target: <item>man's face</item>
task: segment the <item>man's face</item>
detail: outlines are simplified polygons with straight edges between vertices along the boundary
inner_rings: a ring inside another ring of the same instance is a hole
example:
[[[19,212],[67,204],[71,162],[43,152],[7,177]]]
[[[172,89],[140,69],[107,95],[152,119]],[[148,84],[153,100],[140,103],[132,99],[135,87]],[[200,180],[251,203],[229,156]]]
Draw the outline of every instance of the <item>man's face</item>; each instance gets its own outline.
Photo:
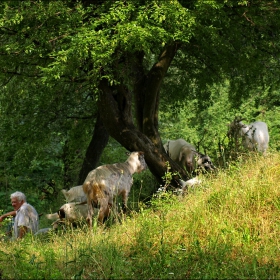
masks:
[[[11,201],[11,203],[15,211],[16,211],[21,207],[24,202],[25,201],[18,201],[18,199],[16,198],[12,198]]]

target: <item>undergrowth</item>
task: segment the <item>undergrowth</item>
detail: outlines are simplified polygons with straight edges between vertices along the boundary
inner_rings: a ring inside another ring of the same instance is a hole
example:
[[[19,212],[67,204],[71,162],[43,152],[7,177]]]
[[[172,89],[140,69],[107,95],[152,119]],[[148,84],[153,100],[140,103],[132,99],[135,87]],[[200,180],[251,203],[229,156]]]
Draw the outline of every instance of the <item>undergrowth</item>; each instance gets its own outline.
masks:
[[[227,170],[203,177],[201,185],[189,190],[186,196],[177,196],[167,192],[162,195],[155,195],[148,205],[140,203],[137,211],[111,226],[96,227],[90,232],[86,226],[58,234],[52,233],[40,237],[28,236],[24,240],[16,242],[0,242],[0,276],[4,279],[89,279],[94,278],[127,279],[143,279],[158,278],[162,279],[195,278],[280,278],[280,247],[278,237],[280,233],[279,211],[280,207],[280,153],[263,156],[253,155],[249,158],[241,157],[237,163],[229,165]]]

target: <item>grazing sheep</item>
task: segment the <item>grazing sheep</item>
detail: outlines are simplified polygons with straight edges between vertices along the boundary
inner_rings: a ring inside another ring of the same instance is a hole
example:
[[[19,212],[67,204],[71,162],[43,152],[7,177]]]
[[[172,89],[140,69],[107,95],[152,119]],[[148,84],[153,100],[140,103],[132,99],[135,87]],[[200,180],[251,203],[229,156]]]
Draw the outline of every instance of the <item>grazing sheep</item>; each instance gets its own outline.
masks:
[[[188,188],[193,187],[196,185],[201,185],[202,181],[199,179],[197,178],[199,177],[195,177],[186,181],[184,181],[180,179],[179,181],[182,187],[182,191],[184,192],[188,190]]]
[[[73,202],[63,204],[60,208],[56,213],[48,214],[47,213],[46,218],[51,220],[55,220],[56,221],[52,224],[54,229],[55,229],[59,226],[58,225],[63,223],[65,224],[67,223],[72,224],[79,221],[84,220],[86,219],[88,212],[88,208],[87,204],[81,204]]]
[[[80,186],[76,186],[69,189],[68,191],[64,189],[60,191],[63,193],[63,194],[67,202],[85,202],[87,201],[86,194],[84,193],[82,185],[78,185]]]
[[[198,168],[199,168],[204,171],[212,171],[217,168],[213,165],[213,164],[210,157],[207,155],[202,154],[198,152],[196,152],[198,156],[196,159],[197,160],[197,164]]]
[[[195,168],[195,155],[196,155],[194,146],[182,139],[179,139],[175,140],[169,140],[164,146],[165,152],[169,155],[171,159],[178,163],[182,168],[186,168],[187,172],[192,173]]]
[[[231,137],[241,137],[242,139],[242,144],[244,148],[253,151],[251,150],[256,150],[261,153],[265,154],[267,149],[268,149],[269,137],[268,128],[266,123],[259,121],[254,122],[249,124],[250,125],[243,124],[240,118],[235,118],[233,122],[229,125],[228,136]]]
[[[96,207],[100,207],[98,215],[98,222],[103,224],[104,217],[108,216],[113,205],[113,199],[119,195],[122,195],[123,211],[126,212],[128,196],[133,182],[132,176],[135,172],[139,173],[147,167],[144,157],[144,152],[132,152],[124,163],[117,163],[100,166],[89,173],[83,185],[83,189],[87,197],[88,213],[87,220],[90,227],[92,227],[93,205]]]
[[[206,171],[209,171],[215,169],[215,168],[211,161],[210,157],[206,155],[204,155],[196,151],[195,147],[191,144],[182,139],[179,139],[175,140],[169,140],[164,146],[164,148],[166,152],[170,157],[173,161],[177,162],[182,168],[186,168],[186,171],[191,174],[196,168],[197,165],[199,167]]]
[[[193,187],[197,185],[201,185],[202,181],[197,177],[195,177],[186,181],[179,179],[179,183],[181,187],[182,188],[176,188],[174,191],[174,193],[176,193],[180,195],[186,193],[187,190],[188,192],[188,189]],[[166,186],[158,188],[157,193],[157,194],[161,194],[166,192]]]

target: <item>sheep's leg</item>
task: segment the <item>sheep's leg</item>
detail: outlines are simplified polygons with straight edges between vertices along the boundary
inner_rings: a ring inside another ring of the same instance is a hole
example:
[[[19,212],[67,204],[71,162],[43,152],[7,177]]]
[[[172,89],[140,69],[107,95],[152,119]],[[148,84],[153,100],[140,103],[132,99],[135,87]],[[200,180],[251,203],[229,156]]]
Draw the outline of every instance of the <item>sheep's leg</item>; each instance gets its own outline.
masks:
[[[90,228],[92,228],[92,221],[93,211],[93,207],[92,202],[90,194],[87,199],[88,211],[87,222]]]
[[[106,207],[104,207],[100,208],[98,218],[98,222],[101,226],[102,223],[103,225],[104,219],[107,219],[110,213],[110,207],[108,206]]]
[[[105,197],[100,200],[100,209],[98,215],[98,220],[99,224],[103,224],[104,218],[107,217],[108,217],[110,210],[108,203],[108,198]]]
[[[98,217],[98,222],[100,225],[103,224],[104,217],[105,215],[105,211],[104,206],[101,206],[99,210]]]
[[[123,191],[121,195],[122,195],[122,212],[125,214],[127,212],[127,208],[129,207],[127,207],[128,193],[125,191]]]
[[[106,208],[105,215],[106,220],[109,216],[111,211],[112,205],[113,204],[108,203],[107,210]]]

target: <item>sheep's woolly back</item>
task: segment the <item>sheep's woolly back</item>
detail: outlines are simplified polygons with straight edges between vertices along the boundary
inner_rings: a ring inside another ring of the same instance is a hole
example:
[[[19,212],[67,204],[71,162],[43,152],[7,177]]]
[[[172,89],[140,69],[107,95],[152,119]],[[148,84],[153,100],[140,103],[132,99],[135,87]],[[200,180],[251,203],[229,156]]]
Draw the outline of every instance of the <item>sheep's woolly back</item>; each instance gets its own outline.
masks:
[[[238,136],[242,138],[242,143],[245,149],[252,150],[257,149],[260,153],[265,153],[268,148],[269,138],[268,128],[266,123],[259,121],[254,122],[247,125],[243,123],[240,120],[236,119],[229,125],[229,128],[228,135],[233,137],[235,138]]]
[[[89,173],[87,177],[83,186],[83,189],[87,196],[92,192],[92,189],[97,190],[103,192],[107,189],[108,194],[112,195],[113,193],[117,194],[124,189],[130,190],[130,188],[133,182],[132,176],[131,169],[128,163],[118,163],[110,165],[104,165],[97,168]]]
[[[129,157],[124,163],[119,163],[104,165],[100,166],[89,173],[84,183],[84,191],[87,195],[89,190],[85,190],[89,187],[88,182],[94,182],[95,186],[97,184],[99,187],[104,186],[104,189],[109,189],[117,194],[124,189],[130,189],[131,185],[132,185],[133,181],[132,175],[137,172],[140,172],[147,167],[144,158],[143,153],[139,152],[132,152]]]
[[[113,204],[113,198],[121,194],[124,208],[126,209],[127,200],[133,181],[132,175],[136,172],[140,172],[146,168],[146,164],[143,152],[133,152],[124,163],[119,163],[104,165],[98,167],[90,172],[84,182],[83,186],[83,190],[87,197],[88,211],[88,215],[87,219],[91,227],[92,225],[92,205],[96,206],[100,206],[98,217],[98,221],[102,224],[104,217],[108,216],[110,209]]]
[[[88,209],[88,208],[87,204],[86,204],[67,203],[60,208],[58,212],[63,212],[63,214],[65,217],[65,219],[71,222],[77,221],[78,220],[83,219],[87,217]]]
[[[64,189],[60,191],[63,193],[63,194],[67,202],[85,202],[86,200],[86,194],[84,193],[82,185],[80,185],[78,186],[72,187],[72,188],[68,190],[68,191]]]
[[[52,225],[54,229],[57,228],[61,221],[73,223],[76,222],[80,220],[85,220],[87,216],[88,212],[88,205],[86,204],[82,204],[71,202],[72,203],[67,203],[61,206],[59,210],[55,213],[50,214],[46,214],[46,218],[50,220],[55,221]],[[99,209],[95,208],[93,210],[95,215],[97,215]]]

